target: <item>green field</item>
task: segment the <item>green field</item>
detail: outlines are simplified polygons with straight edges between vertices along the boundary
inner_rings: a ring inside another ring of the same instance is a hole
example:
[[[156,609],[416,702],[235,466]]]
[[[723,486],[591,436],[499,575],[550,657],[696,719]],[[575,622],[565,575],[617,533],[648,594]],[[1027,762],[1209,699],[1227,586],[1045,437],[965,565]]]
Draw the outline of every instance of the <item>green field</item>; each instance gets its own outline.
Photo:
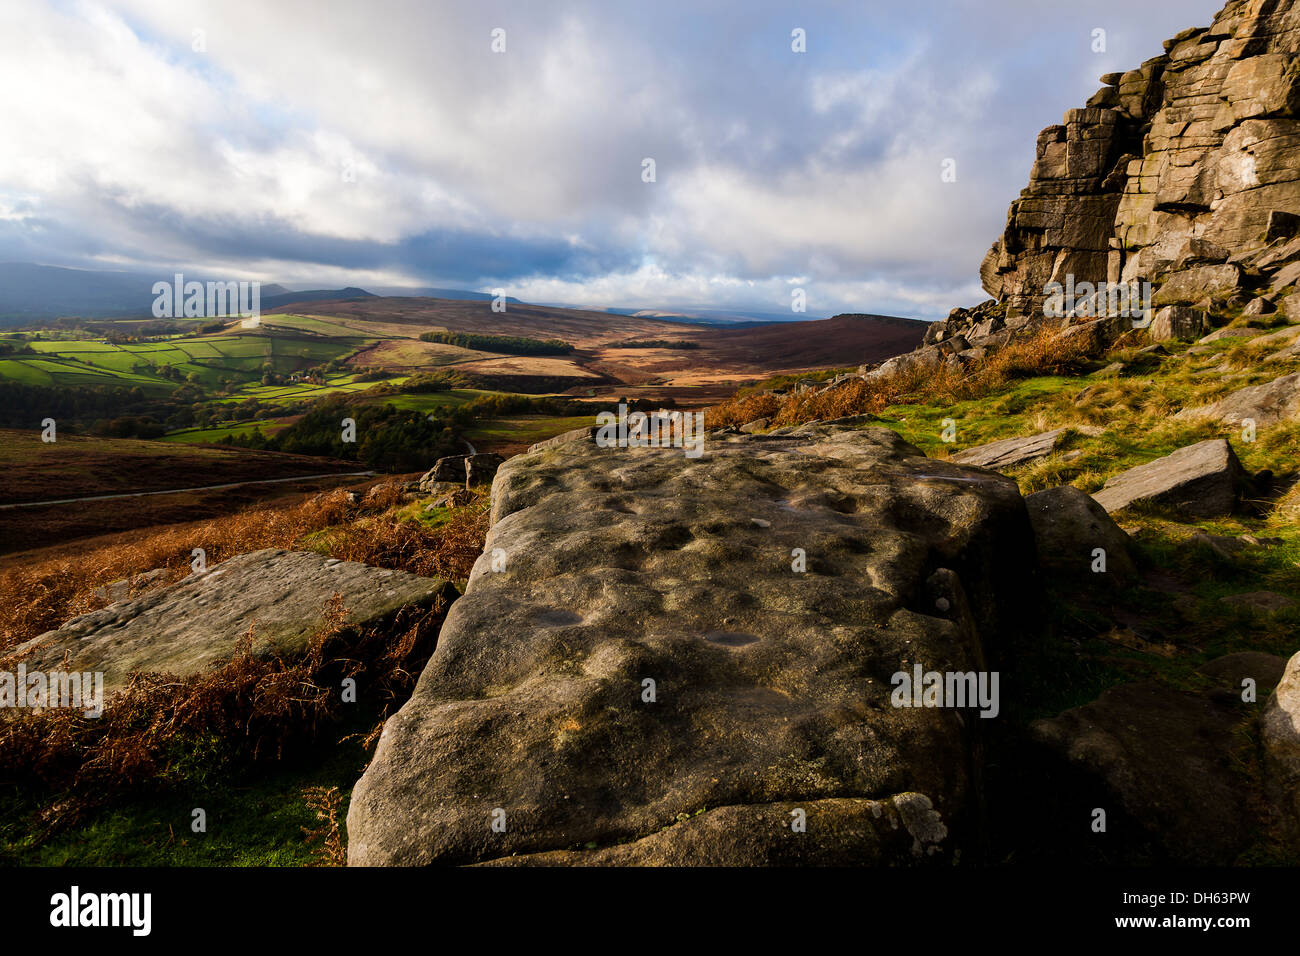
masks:
[[[267,363],[278,374],[287,375],[351,356],[374,341],[353,335],[340,326],[336,328],[345,335],[326,337],[327,329],[316,330],[319,334],[296,330],[239,331],[199,336],[170,336],[163,340],[119,345],[100,339],[59,341],[36,340],[28,343],[37,356],[17,355],[0,360],[0,378],[29,384],[48,385],[117,384],[171,390],[179,384],[161,375],[159,369],[169,366],[202,387],[213,388],[228,379],[257,386]],[[309,389],[288,387],[286,394]]]
[[[316,316],[287,314],[263,315],[261,321],[262,328],[284,328],[316,333],[323,336],[342,338],[358,338],[358,332],[332,319]]]
[[[186,444],[217,443],[227,436],[250,435],[259,429],[268,437],[288,426],[284,423],[273,420],[262,419],[253,421],[232,423],[209,427],[180,429],[169,433],[162,437],[160,441]]]

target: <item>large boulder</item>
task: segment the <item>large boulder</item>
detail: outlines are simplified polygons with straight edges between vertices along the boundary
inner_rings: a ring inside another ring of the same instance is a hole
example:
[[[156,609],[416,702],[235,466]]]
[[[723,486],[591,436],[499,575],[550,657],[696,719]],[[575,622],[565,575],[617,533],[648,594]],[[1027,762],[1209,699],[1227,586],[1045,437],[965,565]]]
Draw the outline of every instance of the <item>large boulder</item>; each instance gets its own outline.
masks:
[[[348,818],[350,864],[404,864],[506,862],[609,863],[904,862],[951,858],[969,841],[977,816],[982,721],[972,709],[896,706],[895,675],[913,670],[979,674],[1014,656],[1014,643],[1036,635],[1037,582],[1030,528],[1018,489],[1011,479],[926,458],[889,430],[826,422],[760,435],[711,433],[703,456],[692,460],[675,448],[602,448],[581,438],[513,458],[497,473],[486,547],[409,702],[386,723],[373,760],[353,793]],[[795,809],[806,812],[806,832],[791,828]]]
[[[422,482],[444,482],[460,484],[465,481],[467,455],[462,455],[449,456],[438,459],[433,467],[423,477]]]
[[[530,446],[529,451],[533,452],[548,448],[556,447],[576,442],[590,441],[595,435],[598,429],[594,426],[586,426],[570,430]]]
[[[381,625],[405,607],[432,607],[440,600],[453,601],[457,592],[448,582],[326,557],[312,553],[267,549],[240,555],[143,596],[82,615],[19,646],[14,653],[31,670],[103,671],[106,693],[122,688],[132,671],[165,672],[186,677],[230,660],[237,644],[252,628],[254,654],[300,655],[326,621],[332,599],[337,594],[348,614],[348,627],[357,629]],[[61,661],[70,654],[66,669]]]
[[[1107,590],[1135,586],[1141,578],[1131,555],[1129,536],[1117,526],[1103,507],[1089,495],[1067,484],[1031,494],[1025,500],[1036,541],[1040,565],[1056,580],[1069,587],[1085,589],[1099,585]]]
[[[1178,340],[1195,340],[1203,336],[1209,326],[1209,319],[1205,312],[1186,305],[1172,305],[1161,309],[1157,312],[1149,328],[1149,334],[1156,342]]]
[[[1245,474],[1228,441],[1221,439],[1211,439],[1179,449],[1172,454],[1114,476],[1093,497],[1108,512],[1112,513],[1136,504],[1149,503],[1191,516],[1217,516],[1229,514],[1234,509]]]

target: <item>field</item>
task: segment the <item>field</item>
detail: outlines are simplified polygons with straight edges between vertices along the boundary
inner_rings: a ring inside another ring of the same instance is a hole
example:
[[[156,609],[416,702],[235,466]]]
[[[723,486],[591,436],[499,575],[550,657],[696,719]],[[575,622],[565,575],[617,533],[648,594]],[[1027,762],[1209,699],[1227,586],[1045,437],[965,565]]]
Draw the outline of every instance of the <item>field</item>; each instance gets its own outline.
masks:
[[[250,435],[259,430],[269,437],[287,426],[287,422],[272,419],[241,422],[211,427],[201,427],[174,430],[162,437],[160,441],[187,444],[218,443],[228,436]]]

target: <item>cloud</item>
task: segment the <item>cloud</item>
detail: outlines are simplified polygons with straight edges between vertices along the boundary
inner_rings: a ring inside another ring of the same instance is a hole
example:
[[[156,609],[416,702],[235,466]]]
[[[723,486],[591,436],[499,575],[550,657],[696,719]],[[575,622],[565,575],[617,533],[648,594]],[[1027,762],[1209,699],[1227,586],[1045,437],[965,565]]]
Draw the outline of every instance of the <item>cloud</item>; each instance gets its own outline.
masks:
[[[917,0],[904,6],[658,3],[390,2],[108,0],[48,3],[8,0],[0,9],[0,84],[13,94],[0,101],[0,258],[171,271],[176,265],[303,285],[339,282],[505,288],[516,296],[582,304],[780,308],[796,279],[808,289],[810,313],[849,310],[936,316],[981,297],[975,270],[1028,174],[1036,132],[1093,92],[1100,73],[1131,67],[1160,51],[1159,40],[1214,14],[1215,2],[1100,0],[1083,10],[1018,0],[984,3]],[[1108,29],[1106,54],[1091,51],[1092,30]],[[792,28],[806,30],[807,53],[790,50]],[[957,182],[940,181],[943,160],[956,160]],[[642,182],[642,160],[655,159],[656,182]],[[490,48],[495,28],[505,29],[506,52]]]

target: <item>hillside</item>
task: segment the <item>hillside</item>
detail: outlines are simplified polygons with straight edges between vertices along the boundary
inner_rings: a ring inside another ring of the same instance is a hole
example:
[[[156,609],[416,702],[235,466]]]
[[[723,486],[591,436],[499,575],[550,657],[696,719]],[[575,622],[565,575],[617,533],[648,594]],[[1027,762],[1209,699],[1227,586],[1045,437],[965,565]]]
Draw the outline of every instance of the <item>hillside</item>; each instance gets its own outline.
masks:
[[[357,302],[313,302],[311,314],[376,343],[352,358],[350,363],[374,365],[403,374],[434,365],[482,377],[485,384],[513,392],[566,391],[591,398],[628,397],[695,405],[718,400],[739,384],[759,378],[827,366],[851,366],[894,356],[917,345],[928,324],[919,321],[871,315],[838,316],[832,319],[769,324],[741,329],[694,326],[664,320],[510,303],[503,312],[493,312],[489,302],[409,298],[371,298]],[[417,340],[420,333],[431,330],[558,339],[575,346],[575,353],[562,357],[500,357]],[[690,350],[663,348],[630,349],[614,347],[627,341],[664,341],[692,343]],[[264,327],[277,328],[275,314],[263,318]]]

